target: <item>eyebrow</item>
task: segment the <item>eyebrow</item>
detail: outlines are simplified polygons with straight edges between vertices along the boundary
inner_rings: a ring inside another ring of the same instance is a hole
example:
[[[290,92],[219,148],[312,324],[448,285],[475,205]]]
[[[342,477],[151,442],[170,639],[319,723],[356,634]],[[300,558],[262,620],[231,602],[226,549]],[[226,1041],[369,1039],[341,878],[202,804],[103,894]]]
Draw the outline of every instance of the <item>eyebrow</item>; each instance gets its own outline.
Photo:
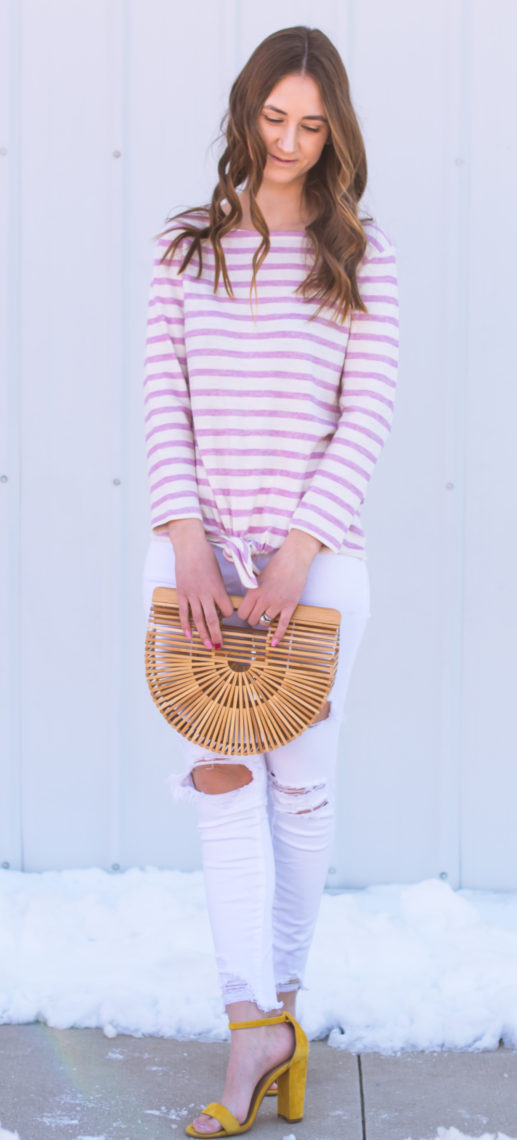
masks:
[[[303,119],[318,120],[324,122],[329,122],[324,116],[316,115],[307,115],[302,117]],[[285,115],[288,113],[270,104],[265,104],[264,107],[272,110],[280,114]]]

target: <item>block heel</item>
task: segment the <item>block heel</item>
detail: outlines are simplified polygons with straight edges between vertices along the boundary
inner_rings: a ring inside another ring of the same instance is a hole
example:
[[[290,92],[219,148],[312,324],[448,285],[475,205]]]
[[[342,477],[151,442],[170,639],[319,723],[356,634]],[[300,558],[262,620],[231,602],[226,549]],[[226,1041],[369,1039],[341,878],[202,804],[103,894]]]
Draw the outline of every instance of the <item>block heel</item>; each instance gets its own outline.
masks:
[[[302,1120],[303,1116],[308,1058],[308,1049],[304,1053],[303,1048],[297,1059],[289,1065],[288,1069],[277,1078],[278,1090],[277,1110],[278,1114],[290,1122],[296,1122]]]

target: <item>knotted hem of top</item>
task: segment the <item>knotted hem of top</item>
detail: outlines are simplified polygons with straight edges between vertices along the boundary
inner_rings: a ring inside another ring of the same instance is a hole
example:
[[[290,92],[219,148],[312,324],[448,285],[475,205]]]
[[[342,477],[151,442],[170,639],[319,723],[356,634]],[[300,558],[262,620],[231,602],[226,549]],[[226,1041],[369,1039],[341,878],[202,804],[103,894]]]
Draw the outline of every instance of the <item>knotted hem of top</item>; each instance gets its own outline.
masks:
[[[235,565],[240,580],[245,589],[258,588],[255,567],[253,563],[253,557],[262,554],[274,553],[276,548],[265,542],[258,546],[241,536],[229,535],[221,531],[216,530],[212,524],[204,522],[206,536],[210,543],[222,548],[223,555],[227,561]],[[152,538],[170,542],[170,538],[167,532],[159,533],[152,528],[151,532]]]
[[[241,582],[245,589],[259,588],[253,558],[260,554],[274,553],[276,548],[267,543],[258,546],[243,537],[221,533],[207,526],[205,531],[210,542],[222,548],[224,558],[229,562],[234,564]]]

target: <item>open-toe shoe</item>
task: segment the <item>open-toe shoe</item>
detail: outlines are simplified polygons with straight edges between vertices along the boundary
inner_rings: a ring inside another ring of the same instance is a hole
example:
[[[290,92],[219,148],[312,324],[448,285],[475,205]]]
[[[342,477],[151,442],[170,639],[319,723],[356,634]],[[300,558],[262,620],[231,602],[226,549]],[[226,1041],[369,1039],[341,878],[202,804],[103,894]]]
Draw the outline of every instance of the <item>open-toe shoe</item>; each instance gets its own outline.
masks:
[[[197,1130],[191,1122],[184,1130],[188,1136],[200,1138],[221,1138],[240,1134],[250,1129],[254,1122],[258,1109],[272,1082],[277,1080],[277,1109],[278,1115],[293,1123],[301,1120],[303,1116],[309,1044],[305,1033],[294,1017],[285,1011],[278,1016],[251,1021],[230,1023],[229,1028],[234,1029],[257,1027],[288,1022],[293,1026],[295,1037],[294,1047],[290,1058],[269,1070],[260,1078],[254,1089],[246,1118],[241,1125],[230,1110],[218,1102],[210,1102],[201,1112],[218,1119],[222,1127],[218,1130],[210,1133]]]

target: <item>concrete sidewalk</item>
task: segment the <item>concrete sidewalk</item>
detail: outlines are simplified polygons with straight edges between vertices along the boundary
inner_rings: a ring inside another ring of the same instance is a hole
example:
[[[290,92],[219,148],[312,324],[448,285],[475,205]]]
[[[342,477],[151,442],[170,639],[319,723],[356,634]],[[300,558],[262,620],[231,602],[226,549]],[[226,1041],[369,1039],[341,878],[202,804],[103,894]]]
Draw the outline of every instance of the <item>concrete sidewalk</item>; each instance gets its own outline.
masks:
[[[185,1124],[222,1091],[228,1044],[121,1035],[109,1040],[99,1029],[51,1029],[42,1022],[28,1025],[0,1026],[0,1121],[3,1128],[19,1133],[20,1140],[158,1140],[183,1136]],[[325,1041],[311,1042],[304,1121],[291,1125],[276,1115],[276,1097],[264,1099],[251,1134],[259,1140],[380,1140],[434,1140],[440,1124],[473,1136],[501,1132],[517,1138],[517,1052],[504,1049],[481,1053],[416,1053],[385,1057],[374,1054],[355,1055],[329,1047]]]

